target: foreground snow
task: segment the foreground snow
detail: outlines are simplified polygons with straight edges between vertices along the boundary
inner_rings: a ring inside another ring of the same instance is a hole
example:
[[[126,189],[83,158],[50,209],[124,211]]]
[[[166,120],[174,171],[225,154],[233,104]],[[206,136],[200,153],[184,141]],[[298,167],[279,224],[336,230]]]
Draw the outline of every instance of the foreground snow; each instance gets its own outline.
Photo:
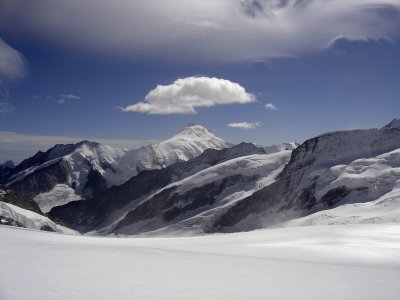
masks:
[[[400,224],[365,224],[363,225],[298,227],[263,230],[243,233],[183,238],[140,238],[124,239],[72,236],[43,232],[37,232],[0,226],[0,256],[2,260],[0,275],[0,298],[5,300],[12,299],[301,299],[398,299],[400,292]]]

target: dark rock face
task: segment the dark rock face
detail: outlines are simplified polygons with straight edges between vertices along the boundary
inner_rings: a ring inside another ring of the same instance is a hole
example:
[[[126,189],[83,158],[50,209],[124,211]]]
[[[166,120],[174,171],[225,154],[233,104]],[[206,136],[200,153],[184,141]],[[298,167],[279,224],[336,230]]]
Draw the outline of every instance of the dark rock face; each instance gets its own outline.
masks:
[[[2,216],[0,216],[0,225],[12,226],[17,227],[25,227],[22,224],[10,218]]]
[[[8,166],[4,165],[0,165],[0,183],[5,182],[11,176],[13,168],[11,168]]]
[[[6,161],[2,164],[0,165],[2,166],[9,167],[7,168],[13,169],[15,166],[14,162],[12,160],[8,160]]]
[[[1,176],[1,180],[6,183],[8,187],[33,199],[37,194],[48,192],[53,189],[56,184],[65,184],[70,185],[74,190],[78,188],[76,182],[69,183],[72,171],[70,163],[63,157],[70,154],[83,145],[95,147],[100,144],[87,141],[83,141],[77,144],[57,145],[45,152],[39,152],[32,157],[25,160],[5,175]],[[107,185],[106,181],[103,177],[92,165],[90,161],[83,159],[79,164],[86,164],[89,171],[86,180],[85,186],[80,186],[76,193],[85,198],[90,198],[99,194],[107,189]]]
[[[51,227],[48,225],[44,225],[39,229],[42,231],[55,232],[55,230]]]
[[[42,152],[40,151],[38,152],[33,156],[29,158],[24,160],[13,169],[12,172],[9,177],[4,179],[4,180],[8,180],[11,176],[31,167],[36,166],[42,164],[47,161],[47,157],[50,150],[46,152]],[[4,183],[6,182],[1,182]]]
[[[9,160],[0,165],[0,184],[4,181],[11,176],[12,173],[14,168],[15,168],[14,162],[10,160]]]
[[[76,149],[84,144],[95,146],[100,144],[88,141],[83,141],[76,144],[68,144],[64,145],[62,144],[58,144],[53,147],[45,152],[39,151],[33,156],[29,158],[24,160],[14,168],[7,178],[3,178],[1,183],[4,184],[9,181],[12,176],[20,172],[28,169],[56,159],[67,155],[71,153]]]
[[[290,210],[298,210],[306,214],[318,205],[328,208],[338,204],[351,193],[355,192],[362,193],[368,193],[368,188],[364,186],[353,188],[342,186],[331,189],[319,199],[316,199],[318,176],[310,177],[311,172],[319,170],[325,170],[337,163],[346,164],[358,158],[368,158],[400,148],[400,128],[389,128],[330,133],[308,140],[293,150],[290,161],[278,177],[277,181],[248,197],[239,201],[224,214],[215,221],[214,230],[218,232],[249,230],[263,227],[268,222],[273,222],[275,215]],[[246,219],[250,225],[240,224]]]
[[[270,185],[256,192],[250,196],[239,201],[228,209],[226,213],[225,213],[214,222],[213,228],[208,231],[208,233],[219,232],[231,232],[243,230],[250,230],[250,228],[240,227],[242,228],[233,228],[235,225],[249,216],[255,214],[252,226],[255,228],[263,228],[263,220],[255,215],[266,211],[278,203],[279,203],[280,199],[279,195],[283,194],[285,190],[284,182],[280,181],[276,181]]]
[[[325,203],[330,207],[332,207],[339,203],[342,199],[349,195],[350,193],[355,191],[358,192],[366,192],[368,191],[368,187],[360,187],[353,189],[349,188],[345,186],[339,186],[339,187],[329,190],[326,194],[322,196],[320,202]]]
[[[163,187],[170,183],[172,179],[172,174],[167,169],[144,171],[132,178],[120,186],[114,186],[91,199],[71,202],[65,205],[53,208],[49,213],[49,217],[60,221],[68,226],[81,231],[88,231],[100,224],[113,212],[132,202],[133,206],[135,201],[153,191]]]
[[[257,177],[249,177],[241,175],[235,175],[224,178],[220,181],[207,184],[203,186],[194,188],[182,194],[176,192],[176,187],[172,187],[162,191],[129,212],[125,217],[115,228],[114,232],[118,234],[123,227],[131,225],[141,221],[155,218],[159,221],[152,222],[146,226],[142,226],[129,234],[138,234],[146,231],[155,230],[167,225],[174,223],[174,220],[179,218],[186,214],[191,212],[196,209],[214,204],[216,196],[220,194],[227,188],[239,182],[247,182],[255,180]]]
[[[341,186],[330,190],[321,198],[321,202],[327,203],[329,207],[331,207],[338,203],[342,199],[351,193],[352,190],[349,188],[345,186]]]
[[[255,154],[265,154],[264,150],[249,143],[243,143],[232,147],[221,150],[206,149],[200,156],[185,162],[179,162],[162,169],[143,171],[120,186],[114,186],[91,199],[72,202],[62,206],[53,208],[49,213],[49,216],[58,220],[70,227],[84,232],[93,229],[100,224],[112,213],[129,205],[128,209],[133,208],[146,196],[162,188],[175,181],[191,175],[210,166],[241,156]],[[146,214],[151,212],[142,212]]]
[[[66,162],[60,159],[58,161],[27,176],[22,179],[9,184],[9,187],[20,193],[33,198],[38,194],[50,191],[56,184],[66,182],[68,178],[68,174],[70,171],[70,167]]]
[[[99,195],[106,190],[107,190],[107,183],[103,176],[96,170],[92,168],[91,168],[88,174],[87,178],[87,182],[83,190],[82,194],[83,198],[95,197]]]
[[[9,203],[27,210],[29,210],[39,214],[44,215],[43,214],[36,202],[29,198],[25,196],[10,189],[0,185],[0,201],[7,203]]]

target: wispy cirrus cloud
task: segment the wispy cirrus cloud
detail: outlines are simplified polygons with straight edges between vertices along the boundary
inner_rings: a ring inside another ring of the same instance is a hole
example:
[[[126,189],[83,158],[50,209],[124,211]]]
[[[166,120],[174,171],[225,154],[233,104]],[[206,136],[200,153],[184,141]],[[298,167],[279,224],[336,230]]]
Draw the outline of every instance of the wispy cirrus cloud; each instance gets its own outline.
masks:
[[[15,49],[8,45],[4,40],[0,38],[0,80],[2,79],[9,80],[13,80],[21,78],[25,75],[25,60],[22,54]],[[1,4],[0,7],[1,9]]]
[[[66,104],[64,103],[71,101],[79,100],[83,99],[79,96],[72,94],[62,94],[58,96],[48,95],[41,95],[37,94],[33,96],[34,99],[41,100],[50,100],[55,101],[59,104]]]
[[[177,0],[117,1],[99,0],[62,0],[58,1],[44,0],[27,1],[23,0],[2,0],[0,6],[0,25],[5,32],[23,33],[27,37],[34,37],[40,35],[41,39],[75,50],[113,56],[157,59],[175,63],[193,61],[199,62],[208,61],[223,63],[234,61],[251,60],[262,57],[293,56],[321,49],[338,36],[345,36],[358,39],[369,38],[377,39],[382,38],[399,40],[400,14],[400,4],[398,0],[339,0],[321,1],[299,0],[231,0],[207,1],[199,0],[183,1]],[[11,16],[20,16],[16,27],[15,21]]]
[[[69,101],[80,100],[81,98],[81,97],[71,94],[64,94],[62,95],[61,95],[57,101],[58,102],[56,103],[63,104]]]
[[[7,102],[0,102],[0,115],[4,115],[14,111],[15,109],[13,105],[11,103]]]
[[[253,94],[246,92],[245,88],[238,84],[224,79],[206,77],[190,77],[179,79],[168,85],[159,85],[148,93],[143,101],[126,107],[120,108],[123,112],[137,112],[149,114],[192,114],[196,113],[196,108],[207,107],[211,107],[216,105],[241,104],[254,102],[256,98]]]
[[[261,122],[253,122],[255,123],[247,122],[239,122],[235,123],[230,123],[229,122],[228,127],[240,129],[255,129],[260,127],[261,126]]]

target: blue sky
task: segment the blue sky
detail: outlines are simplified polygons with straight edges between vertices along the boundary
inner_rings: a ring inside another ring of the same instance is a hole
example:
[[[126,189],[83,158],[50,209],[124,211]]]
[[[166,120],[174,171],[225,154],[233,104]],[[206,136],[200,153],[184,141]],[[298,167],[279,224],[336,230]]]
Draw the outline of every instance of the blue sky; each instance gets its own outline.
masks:
[[[306,139],[327,131],[379,127],[400,116],[400,1],[394,1],[329,1],[150,1],[140,5],[127,1],[56,1],[34,0],[29,2],[8,0],[0,2],[0,26],[1,132],[14,135],[10,141],[2,134],[1,161],[11,158],[19,160],[30,151],[49,146],[53,140],[69,142],[71,137],[121,141],[121,145],[130,140],[161,140],[172,135],[190,122],[201,124],[214,131],[219,136],[232,142],[249,141],[265,145],[293,141],[302,142]],[[118,109],[153,100],[152,110],[123,111]],[[191,86],[182,90],[173,102],[170,96],[180,78]],[[245,122],[255,124],[252,129],[233,128],[227,124]],[[35,146],[26,151],[21,150],[28,135]],[[165,85],[165,89],[154,91],[152,96],[146,97],[158,85]],[[278,109],[272,110],[264,106],[270,102]],[[200,87],[199,80],[186,78],[206,78]],[[213,85],[223,89],[216,94]],[[171,107],[171,113],[166,113],[165,107]],[[181,110],[193,108],[195,113]]]

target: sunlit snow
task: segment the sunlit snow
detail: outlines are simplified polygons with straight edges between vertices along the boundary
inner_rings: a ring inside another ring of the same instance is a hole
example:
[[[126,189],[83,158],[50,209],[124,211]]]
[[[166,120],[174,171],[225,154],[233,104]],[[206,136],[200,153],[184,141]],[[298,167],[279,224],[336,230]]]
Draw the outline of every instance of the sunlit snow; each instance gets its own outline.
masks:
[[[227,234],[185,238],[98,238],[62,235],[53,233],[37,232],[0,226],[0,255],[3,259],[0,274],[0,295],[2,300],[25,299],[69,299],[73,300],[86,299],[261,299],[330,299],[397,300],[400,293],[400,225],[375,224],[371,225],[316,226],[261,230],[245,233]]]

